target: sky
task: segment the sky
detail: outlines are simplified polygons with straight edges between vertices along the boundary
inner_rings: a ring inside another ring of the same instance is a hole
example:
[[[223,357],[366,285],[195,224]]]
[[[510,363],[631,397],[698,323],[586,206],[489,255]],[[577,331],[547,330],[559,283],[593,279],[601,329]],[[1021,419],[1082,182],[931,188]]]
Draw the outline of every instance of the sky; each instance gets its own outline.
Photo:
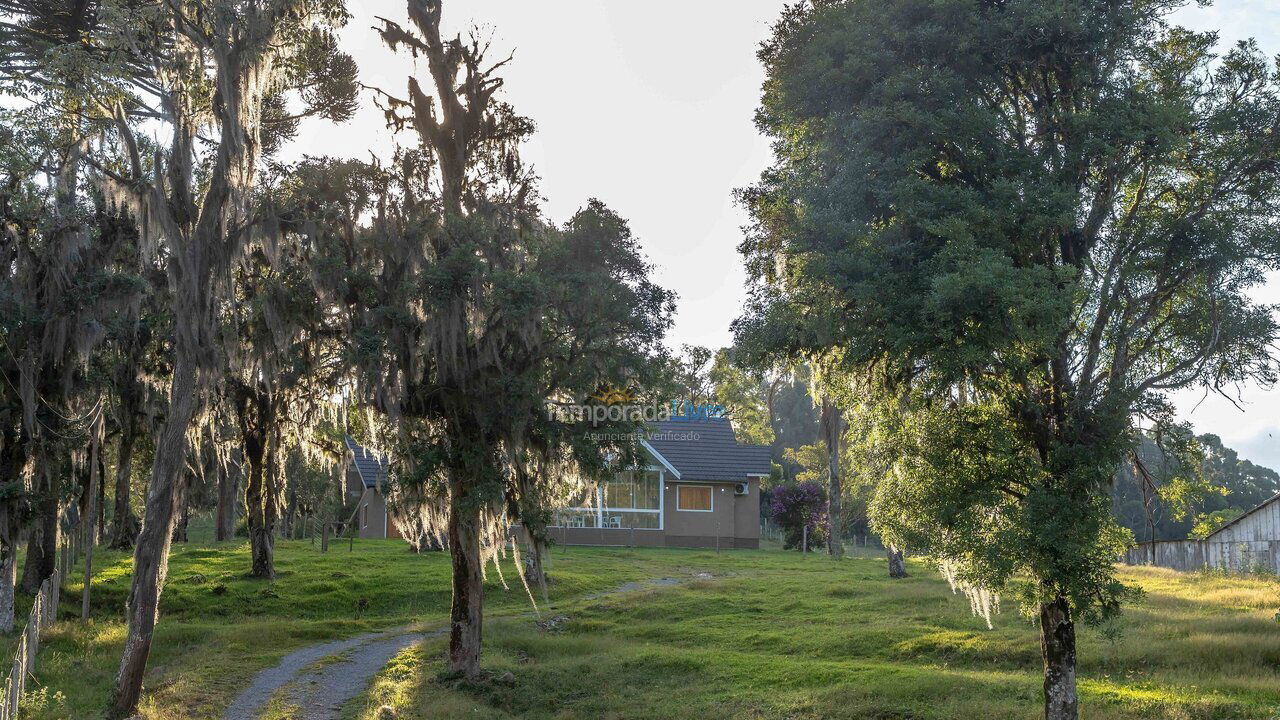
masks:
[[[506,98],[539,128],[523,153],[540,177],[546,216],[561,223],[594,196],[628,219],[655,270],[656,282],[679,293],[679,305],[668,345],[675,349],[685,342],[719,348],[732,342],[729,324],[738,315],[746,295],[746,279],[737,250],[746,216],[733,200],[734,190],[751,184],[770,161],[769,144],[752,123],[764,74],[754,54],[783,5],[783,0],[592,0],[447,2],[443,3],[445,28],[463,32],[474,24],[492,43],[494,60],[515,53],[504,73]],[[1245,386],[1230,400],[1187,390],[1172,397],[1181,415],[1199,431],[1216,433],[1245,457],[1280,470],[1280,391]],[[350,0],[353,19],[340,35],[345,49],[361,63],[361,82],[404,97],[407,74],[415,69],[410,55],[388,52],[373,29],[378,14],[405,24],[404,5],[397,0]],[[1267,54],[1280,55],[1280,5],[1273,0],[1221,0],[1211,8],[1188,7],[1178,12],[1174,21],[1198,30],[1218,29],[1224,44],[1255,35]],[[379,110],[367,95],[356,117],[341,126],[308,120],[290,151],[295,154],[367,157],[371,151],[385,157],[393,143]],[[1255,293],[1260,302],[1280,303],[1280,275]]]

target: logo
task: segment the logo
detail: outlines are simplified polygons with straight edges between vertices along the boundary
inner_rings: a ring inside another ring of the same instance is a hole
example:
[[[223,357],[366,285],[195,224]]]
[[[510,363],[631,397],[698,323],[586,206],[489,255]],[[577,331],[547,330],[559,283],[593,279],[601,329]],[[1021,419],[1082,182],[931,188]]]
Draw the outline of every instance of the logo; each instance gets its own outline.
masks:
[[[577,422],[586,421],[594,423],[628,421],[649,423],[672,420],[679,421],[692,421],[725,418],[729,416],[723,405],[711,403],[695,403],[682,399],[674,399],[667,403],[642,403],[636,391],[630,388],[619,388],[604,382],[581,403],[563,403],[549,402],[547,406],[548,419],[564,422]]]
[[[635,391],[629,388],[619,389],[608,383],[604,383],[598,387],[595,393],[587,398],[597,404],[606,406],[636,404],[639,399]]]

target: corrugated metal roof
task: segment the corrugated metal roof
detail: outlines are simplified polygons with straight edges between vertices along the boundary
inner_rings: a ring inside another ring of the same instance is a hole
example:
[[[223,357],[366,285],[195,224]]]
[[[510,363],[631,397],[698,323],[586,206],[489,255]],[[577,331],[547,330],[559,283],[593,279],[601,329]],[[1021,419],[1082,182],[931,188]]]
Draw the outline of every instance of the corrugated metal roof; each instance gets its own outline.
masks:
[[[360,476],[366,488],[385,486],[387,475],[387,467],[384,460],[376,456],[365,448],[356,443],[352,437],[346,436],[345,441],[348,448],[353,453],[353,464]]]
[[[771,467],[769,447],[736,443],[731,422],[728,418],[694,419],[673,419],[656,423],[650,427],[646,439],[650,446],[677,470],[682,481],[743,481],[750,475],[768,475]]]

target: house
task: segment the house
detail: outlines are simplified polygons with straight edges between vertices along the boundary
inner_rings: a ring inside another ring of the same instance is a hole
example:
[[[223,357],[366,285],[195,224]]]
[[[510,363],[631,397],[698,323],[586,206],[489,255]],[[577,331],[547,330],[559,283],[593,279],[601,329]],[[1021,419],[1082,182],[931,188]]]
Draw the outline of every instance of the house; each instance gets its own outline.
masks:
[[[601,486],[579,506],[558,511],[548,534],[556,543],[578,545],[758,548],[760,533],[760,480],[770,474],[770,448],[736,443],[729,418],[674,418],[651,425],[641,443],[647,460],[644,466],[621,471]]]
[[[385,493],[388,474],[386,462],[355,442],[353,438],[346,436],[345,442],[353,457],[347,468],[344,498],[348,513],[354,513],[359,538],[402,538],[398,528],[388,515]]]
[[[1258,570],[1280,572],[1280,493],[1233,520],[1201,540],[1165,541],[1141,544],[1127,552],[1123,561],[1129,564],[1148,564],[1180,570],[1196,570],[1204,567],[1243,572]]]
[[[760,480],[770,474],[770,447],[737,444],[729,418],[701,418],[664,420],[649,427],[641,443],[645,456],[645,465],[618,472],[578,506],[557,511],[548,535],[560,544],[624,546],[758,548],[760,533]],[[387,463],[348,437],[346,443],[353,456],[347,472],[347,513],[355,512],[359,538],[398,538],[403,536],[388,515],[384,491],[387,483]]]

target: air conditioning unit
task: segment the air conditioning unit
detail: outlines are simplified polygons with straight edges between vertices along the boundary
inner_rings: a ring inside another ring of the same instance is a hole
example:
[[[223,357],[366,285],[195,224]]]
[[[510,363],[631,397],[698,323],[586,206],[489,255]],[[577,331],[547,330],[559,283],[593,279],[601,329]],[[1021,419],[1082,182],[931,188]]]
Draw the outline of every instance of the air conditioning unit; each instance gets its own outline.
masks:
[[[748,482],[740,482],[735,485],[735,495],[743,496],[748,495],[750,491],[750,487]]]

